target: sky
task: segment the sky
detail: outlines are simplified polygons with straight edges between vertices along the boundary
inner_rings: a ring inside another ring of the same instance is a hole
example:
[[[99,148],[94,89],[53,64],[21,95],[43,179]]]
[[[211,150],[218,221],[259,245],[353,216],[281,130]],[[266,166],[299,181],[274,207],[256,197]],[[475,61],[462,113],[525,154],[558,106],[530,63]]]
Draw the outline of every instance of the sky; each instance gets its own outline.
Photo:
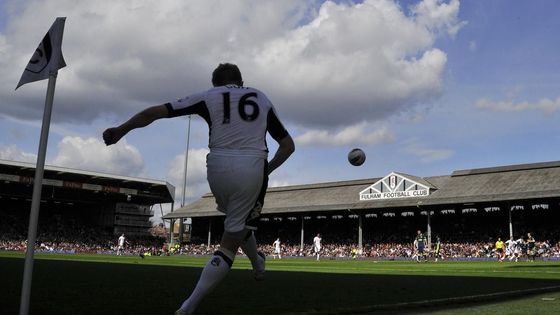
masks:
[[[270,177],[270,187],[383,177],[394,171],[422,177],[450,174],[456,170],[559,160],[560,118],[560,18],[560,2],[553,0],[474,0],[470,1],[448,0],[281,1],[231,0],[152,1],[0,0],[0,137],[0,159],[35,163],[37,155],[47,80],[31,83],[14,90],[30,57],[57,16],[66,17],[62,51],[67,64],[58,75],[45,164],[113,174],[167,181],[176,187],[176,207],[181,206],[187,133],[189,144],[185,205],[209,192],[205,170],[209,127],[200,117],[189,118],[160,119],[144,129],[134,130],[116,145],[105,147],[101,135],[104,129],[120,124],[145,107],[161,104],[210,88],[211,71],[221,62],[236,63],[241,70],[245,84],[263,90],[273,102],[281,120],[295,140],[296,153]],[[347,163],[347,153],[353,148],[360,148],[367,154],[366,162],[358,168]],[[273,140],[268,139],[271,157],[277,149]]]

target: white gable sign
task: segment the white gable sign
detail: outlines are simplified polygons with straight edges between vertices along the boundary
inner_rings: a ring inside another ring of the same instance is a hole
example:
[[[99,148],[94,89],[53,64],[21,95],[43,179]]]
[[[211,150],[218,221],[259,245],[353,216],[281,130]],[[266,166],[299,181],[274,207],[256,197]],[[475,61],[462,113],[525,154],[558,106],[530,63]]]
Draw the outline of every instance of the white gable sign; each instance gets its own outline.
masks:
[[[379,199],[392,199],[414,197],[424,197],[429,195],[429,187],[425,185],[421,184],[402,175],[392,172],[392,173],[383,178],[360,192],[360,200],[365,201]]]

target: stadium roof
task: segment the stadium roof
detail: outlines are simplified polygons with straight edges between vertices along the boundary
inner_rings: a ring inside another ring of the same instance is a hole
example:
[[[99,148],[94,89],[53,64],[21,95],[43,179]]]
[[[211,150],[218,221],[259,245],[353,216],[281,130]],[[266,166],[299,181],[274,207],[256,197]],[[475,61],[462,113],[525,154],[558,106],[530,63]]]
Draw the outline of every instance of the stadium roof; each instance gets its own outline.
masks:
[[[139,204],[145,204],[172,203],[175,191],[175,187],[167,182],[158,180],[139,178],[108,174],[97,172],[45,165],[44,170],[42,199],[58,199],[70,202],[90,203],[116,202],[132,200]],[[36,164],[4,160],[0,160],[0,197],[19,198],[30,198],[31,196]]]
[[[464,170],[459,170],[445,176],[420,177],[394,172],[385,177],[354,180],[269,188],[266,196],[262,214],[290,214],[320,211],[354,210],[360,212],[388,209],[427,207],[447,207],[480,204],[486,205],[500,203],[509,203],[514,204],[525,201],[560,198],[560,161]],[[187,217],[206,217],[223,215],[217,211],[213,194],[206,194],[199,200],[164,216],[164,219]],[[394,188],[402,183],[410,183],[401,191],[407,198],[382,198],[377,187],[387,187],[392,179]],[[420,193],[427,191],[425,195],[415,196],[405,191],[414,189]],[[361,194],[373,195],[372,199],[361,198]]]

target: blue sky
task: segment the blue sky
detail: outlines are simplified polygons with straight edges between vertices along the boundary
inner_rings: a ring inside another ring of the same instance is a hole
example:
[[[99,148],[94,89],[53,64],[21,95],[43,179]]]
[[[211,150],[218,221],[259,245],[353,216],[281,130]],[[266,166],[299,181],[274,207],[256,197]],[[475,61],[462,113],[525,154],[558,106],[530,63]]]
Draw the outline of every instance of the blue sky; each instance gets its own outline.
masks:
[[[5,70],[0,78],[0,159],[33,162],[36,157],[46,81],[29,84],[13,91],[34,49],[57,16],[67,16],[63,49],[68,66],[59,72],[46,164],[170,181],[181,193],[187,118],[159,121],[145,129],[132,132],[118,146],[106,148],[99,137],[105,128],[122,122],[142,108],[172,100],[209,87],[209,74],[219,62],[228,61],[239,64],[246,84],[264,90],[275,104],[280,116],[296,140],[297,152],[271,179],[272,186],[379,177],[394,171],[419,176],[445,175],[463,169],[558,160],[560,92],[559,18],[560,3],[552,0],[486,1],[405,1],[373,0],[357,2],[289,1],[190,1],[188,7],[183,3],[88,1],[0,1],[0,63]],[[208,191],[204,166],[208,131],[204,122],[196,117],[192,120],[186,202],[193,201]],[[348,150],[360,146],[368,155],[365,165],[353,168],[346,160]],[[217,14],[212,8],[223,7]]]

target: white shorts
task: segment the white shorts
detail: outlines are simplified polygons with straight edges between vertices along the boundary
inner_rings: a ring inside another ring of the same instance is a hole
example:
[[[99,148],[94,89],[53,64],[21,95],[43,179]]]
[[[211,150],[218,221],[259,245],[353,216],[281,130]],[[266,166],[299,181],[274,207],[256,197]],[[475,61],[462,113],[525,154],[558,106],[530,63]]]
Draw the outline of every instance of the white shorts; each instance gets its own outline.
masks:
[[[210,188],[216,200],[218,210],[226,215],[224,223],[224,230],[232,233],[241,231],[245,228],[255,230],[260,216],[268,182],[267,169],[267,160],[261,156],[220,153],[214,153],[212,152],[207,155],[207,177]]]

